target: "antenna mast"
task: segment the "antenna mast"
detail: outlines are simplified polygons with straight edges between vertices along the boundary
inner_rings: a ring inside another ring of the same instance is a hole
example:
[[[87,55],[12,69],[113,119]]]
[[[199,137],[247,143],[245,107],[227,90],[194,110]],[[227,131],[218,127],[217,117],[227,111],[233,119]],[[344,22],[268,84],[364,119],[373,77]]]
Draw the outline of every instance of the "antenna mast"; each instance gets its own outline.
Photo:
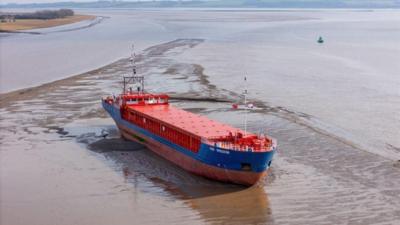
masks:
[[[136,63],[135,65],[136,61],[136,56],[134,50],[134,44],[132,44],[131,51],[131,57],[132,71],[133,69],[132,73],[134,77],[136,74]]]
[[[244,132],[244,136],[248,135],[247,134],[247,79],[245,75],[244,79],[245,87],[244,93],[244,97],[245,113],[244,129],[245,134]]]
[[[136,83],[140,83],[140,87],[138,87],[137,92],[139,93],[143,93],[144,91],[144,76],[136,76],[137,71],[136,70],[136,56],[134,50],[134,44],[132,44],[132,48],[131,49],[132,51],[130,61],[131,59],[132,69],[132,76],[124,76],[123,79],[123,85],[124,83],[123,89],[123,93],[126,93],[128,84],[132,83],[132,84]],[[130,91],[132,91],[131,88]]]

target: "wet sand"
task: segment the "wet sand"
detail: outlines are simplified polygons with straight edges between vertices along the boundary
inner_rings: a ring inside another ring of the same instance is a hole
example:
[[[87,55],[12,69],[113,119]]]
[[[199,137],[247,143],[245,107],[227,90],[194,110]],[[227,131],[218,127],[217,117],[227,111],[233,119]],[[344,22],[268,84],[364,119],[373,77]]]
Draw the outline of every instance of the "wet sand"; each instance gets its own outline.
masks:
[[[270,174],[258,184],[250,188],[215,182],[189,174],[137,144],[125,141],[120,136],[113,122],[99,105],[101,96],[120,93],[122,76],[131,73],[130,60],[123,58],[107,66],[76,76],[36,87],[1,95],[0,130],[0,220],[1,224],[197,224],[396,224],[400,222],[400,172],[398,162],[387,159],[355,147],[326,132],[306,126],[301,119],[307,116],[263,103],[255,99],[261,109],[250,111],[249,126],[251,131],[260,132],[266,127],[270,135],[279,140],[279,151],[273,161]],[[242,126],[243,111],[231,109],[231,102],[236,102],[242,92],[226,90],[211,82],[202,65],[180,61],[178,56],[203,44],[203,39],[180,39],[149,47],[138,55],[138,72],[146,76],[146,87],[148,91],[166,92],[173,96],[172,104],[236,126]],[[109,134],[105,139],[101,135],[103,129]]]
[[[75,16],[71,16],[64,18],[60,18],[47,20],[33,19],[25,19],[21,20],[19,19],[14,22],[2,23],[0,25],[0,32],[17,32],[23,30],[28,30],[58,26],[74,23],[79,22],[85,20],[92,20],[96,18],[96,16],[88,15],[73,15]]]

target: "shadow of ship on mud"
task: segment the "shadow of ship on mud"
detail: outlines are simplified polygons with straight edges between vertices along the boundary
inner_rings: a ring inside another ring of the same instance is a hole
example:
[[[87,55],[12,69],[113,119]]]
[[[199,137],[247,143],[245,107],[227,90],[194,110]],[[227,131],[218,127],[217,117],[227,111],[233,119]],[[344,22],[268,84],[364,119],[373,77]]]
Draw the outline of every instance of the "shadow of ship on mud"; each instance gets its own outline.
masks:
[[[258,185],[248,188],[242,186],[217,182],[200,177],[189,173],[168,161],[160,157],[141,144],[125,140],[118,137],[111,137],[98,140],[88,144],[88,149],[94,152],[101,154],[116,164],[128,184],[131,184],[133,188],[143,191],[149,192],[149,186],[154,186],[157,190],[151,193],[153,194],[164,195],[181,200],[188,206],[199,213],[200,216],[207,222],[213,224],[242,224],[246,223],[257,224],[267,224],[272,222],[272,214],[269,203],[268,197],[262,185]]]

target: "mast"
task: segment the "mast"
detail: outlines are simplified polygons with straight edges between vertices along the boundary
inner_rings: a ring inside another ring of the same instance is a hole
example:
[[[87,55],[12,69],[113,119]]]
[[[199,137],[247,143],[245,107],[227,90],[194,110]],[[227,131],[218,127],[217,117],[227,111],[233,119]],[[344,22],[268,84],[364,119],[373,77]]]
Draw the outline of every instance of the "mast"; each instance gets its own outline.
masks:
[[[132,44],[131,52],[131,56],[132,70],[133,70],[132,73],[135,77],[136,74],[136,63],[135,65],[136,61],[136,56],[134,50],[134,44]]]
[[[136,55],[134,51],[134,44],[132,44],[132,48],[131,49],[132,51],[130,59],[131,60],[132,68],[132,76],[124,76],[123,79],[123,93],[125,93],[127,92],[127,88],[129,84],[139,83],[140,85],[141,86],[137,87],[137,92],[140,93],[144,93],[144,76],[136,76],[137,71],[136,68]],[[132,92],[132,90],[130,87],[130,92]]]
[[[248,78],[244,77],[245,88],[244,93],[244,97],[245,113],[244,128],[244,133],[245,131],[244,136],[248,135],[247,134],[247,79]]]

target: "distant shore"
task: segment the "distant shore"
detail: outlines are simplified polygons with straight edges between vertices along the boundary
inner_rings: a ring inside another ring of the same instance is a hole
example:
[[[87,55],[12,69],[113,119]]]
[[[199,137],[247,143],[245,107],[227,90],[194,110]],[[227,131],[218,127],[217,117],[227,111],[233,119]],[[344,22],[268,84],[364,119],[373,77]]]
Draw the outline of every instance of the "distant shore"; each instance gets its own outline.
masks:
[[[47,20],[35,19],[18,19],[14,22],[10,22],[0,23],[0,32],[16,32],[35,29],[52,27],[74,23],[86,20],[90,20],[96,18],[96,16],[90,15],[73,15],[75,16],[71,16],[63,18],[51,19]]]

